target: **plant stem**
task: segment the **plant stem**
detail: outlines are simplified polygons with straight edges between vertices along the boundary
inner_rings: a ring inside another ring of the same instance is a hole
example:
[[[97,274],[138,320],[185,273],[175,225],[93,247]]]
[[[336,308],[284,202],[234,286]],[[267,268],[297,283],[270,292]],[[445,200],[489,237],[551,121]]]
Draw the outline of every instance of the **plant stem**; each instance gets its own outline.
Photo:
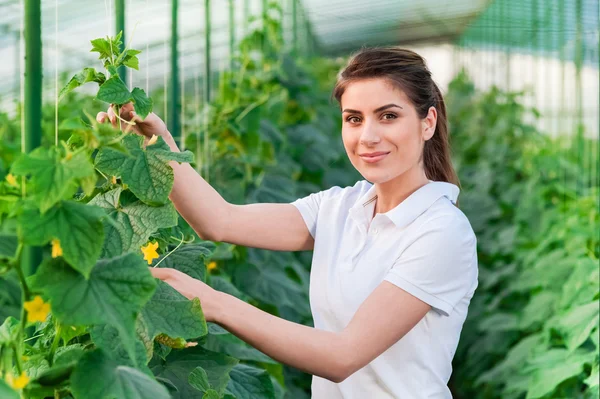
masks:
[[[59,322],[55,322],[55,335],[50,350],[48,360],[50,367],[52,367],[56,350],[60,341],[60,336],[61,330]]]

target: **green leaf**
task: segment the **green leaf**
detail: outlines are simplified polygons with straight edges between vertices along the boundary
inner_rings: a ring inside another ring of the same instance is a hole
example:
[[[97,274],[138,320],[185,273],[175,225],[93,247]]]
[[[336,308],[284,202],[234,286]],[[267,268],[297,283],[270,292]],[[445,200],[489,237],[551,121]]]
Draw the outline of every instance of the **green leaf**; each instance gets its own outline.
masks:
[[[594,328],[598,326],[600,311],[600,304],[597,300],[587,304],[576,307],[567,312],[566,314],[560,317],[560,322],[559,326],[565,337],[566,346],[572,351],[577,348],[590,337],[590,335]]]
[[[143,137],[136,135],[130,135],[123,138],[123,143],[130,155],[124,154],[111,148],[102,148],[97,155],[95,161],[97,168],[104,173],[110,175],[121,176],[122,180],[139,199],[150,205],[161,205],[166,203],[173,186],[173,169],[167,164],[171,159],[180,162],[187,162],[193,159],[193,154],[188,151],[181,153],[171,152],[161,136],[155,144],[142,149]]]
[[[268,373],[265,370],[243,364],[238,364],[230,371],[230,380],[228,384],[226,393],[232,394],[238,399],[275,399],[275,394],[273,384]]]
[[[235,265],[232,278],[235,285],[243,292],[266,303],[276,306],[284,306],[297,307],[301,310],[306,311],[310,311],[307,309],[301,309],[308,307],[305,294],[302,290],[300,286],[290,279],[280,265],[275,265],[263,264],[259,267],[250,263],[243,263]]]
[[[4,321],[2,325],[0,325],[0,346],[7,345],[11,344],[12,342],[16,342],[19,330],[19,321],[13,317],[9,315]]]
[[[98,72],[93,68],[84,68],[83,71],[73,76],[66,86],[61,89],[58,100],[60,101],[65,95],[84,84],[90,82],[95,82],[101,85],[107,80],[104,74],[100,72]]]
[[[191,301],[182,295],[168,284],[159,280],[156,291],[151,299],[144,307],[140,313],[138,320],[149,338],[153,339],[158,335],[162,333],[167,335],[172,338],[194,339],[206,335],[208,331],[200,303],[199,299],[195,298]]]
[[[194,278],[206,282],[206,272],[205,261],[210,258],[216,246],[213,242],[207,241],[200,242],[202,243],[184,245],[174,252],[173,252],[158,266],[160,267],[176,269]],[[165,253],[159,260],[159,261],[167,255]]]
[[[218,392],[212,389],[209,389],[209,390],[205,392],[203,397],[201,398],[204,399],[220,399],[221,397]]]
[[[91,39],[92,49],[90,52],[99,52],[99,59],[110,59],[115,58],[119,55],[120,49],[122,33],[122,31],[114,37],[108,38],[100,38],[92,40]]]
[[[62,159],[59,150],[54,147],[50,149],[40,147],[27,154],[23,154],[13,165],[11,170],[13,174],[21,176],[32,175],[31,180],[32,185],[28,187],[28,192],[32,193],[34,198],[39,205],[42,214],[50,208],[57,202],[73,195],[77,188],[76,179],[82,179],[95,174],[92,164],[87,154],[81,152],[73,155],[71,159]]]
[[[206,341],[203,345],[206,349],[226,354],[233,357],[241,360],[261,362],[264,363],[277,364],[277,362],[265,354],[245,343],[245,342],[234,335],[227,332],[224,334],[210,334],[206,337]]]
[[[95,345],[101,349],[113,360],[120,364],[136,368],[148,375],[154,376],[147,366],[148,359],[145,346],[142,342],[136,339],[135,344],[135,353],[136,357],[133,361],[129,355],[127,349],[123,344],[123,340],[121,340],[117,329],[110,325],[97,325],[92,328],[90,332],[91,338]]]
[[[131,49],[125,51],[124,57],[122,63],[124,65],[130,68],[137,70],[139,70],[139,60],[137,56],[142,51]]]
[[[96,399],[118,398],[123,399],[171,399],[169,393],[165,387],[154,379],[138,370],[118,363],[112,360],[102,350],[95,350],[85,354],[75,369],[71,377],[71,388],[75,398]]]
[[[9,386],[4,380],[5,379],[0,379],[0,397],[3,399],[20,399],[20,395]]]
[[[147,243],[151,235],[158,229],[176,226],[178,215],[171,202],[161,206],[150,206],[140,201],[120,205],[120,198],[122,194],[122,186],[97,196],[88,203],[104,208],[111,220],[105,220],[104,224],[105,240],[100,257],[110,257],[119,255],[126,252],[139,252],[141,247]]]
[[[14,235],[4,234],[0,234],[0,259],[2,258],[9,259],[15,257],[16,251],[18,244],[18,237]]]
[[[131,94],[132,100],[134,104],[135,112],[144,120],[151,111],[152,113],[153,102],[151,98],[147,97],[146,93],[143,90],[136,87],[133,90]]]
[[[532,360],[533,372],[527,393],[526,399],[533,399],[542,397],[553,391],[562,382],[570,378],[578,375],[582,373],[584,364],[589,363],[597,354],[583,351],[578,351],[571,355],[567,350],[561,349],[552,349]]]
[[[99,260],[94,267],[88,279],[71,268],[59,258],[44,261],[35,275],[29,278],[32,290],[41,292],[49,299],[53,313],[61,323],[69,325],[86,325],[109,324],[116,328],[123,340],[131,359],[135,359],[135,324],[136,314],[150,298],[155,290],[156,284],[145,263],[138,255],[130,253],[115,258]]]
[[[44,245],[53,238],[59,239],[63,252],[64,259],[74,268],[87,277],[94,266],[100,254],[104,237],[104,232],[102,222],[105,213],[98,207],[70,201],[62,201],[47,212],[41,215],[37,209],[26,209],[20,217],[21,234],[25,243],[33,245]]]
[[[179,351],[172,351],[168,357],[166,363],[157,364],[150,368],[157,377],[165,378],[178,388],[178,392],[173,395],[173,399],[203,399],[203,393],[190,385],[189,380],[190,374],[198,367],[204,369],[207,375],[210,386],[220,394],[223,393],[229,380],[229,373],[234,366],[239,362],[238,360],[222,354],[209,351],[201,347],[198,346]]]
[[[132,95],[125,84],[118,75],[115,75],[110,77],[105,83],[101,85],[97,94],[96,99],[112,104],[121,105],[128,103],[131,99]]]
[[[188,381],[193,387],[204,393],[211,389],[207,374],[204,369],[200,367],[196,367],[189,376]]]

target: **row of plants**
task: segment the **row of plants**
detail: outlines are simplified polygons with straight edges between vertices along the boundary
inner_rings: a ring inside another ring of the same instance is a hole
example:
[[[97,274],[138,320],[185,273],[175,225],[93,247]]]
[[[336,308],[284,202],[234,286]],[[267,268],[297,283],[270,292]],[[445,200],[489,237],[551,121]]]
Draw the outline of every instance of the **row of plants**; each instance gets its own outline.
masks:
[[[479,286],[471,303],[454,364],[452,387],[456,398],[599,398],[599,292],[598,181],[591,187],[583,180],[587,173],[583,173],[568,139],[552,139],[524,121],[529,116],[540,117],[535,110],[522,106],[523,92],[504,92],[494,88],[487,92],[478,92],[463,72],[451,83],[447,99],[455,158],[462,186],[461,207],[470,220],[478,238]],[[593,140],[583,145],[598,145]]]
[[[137,113],[142,116],[152,111],[153,102],[139,87],[129,91],[117,75],[117,67],[137,68],[137,50],[127,48],[119,53],[120,37],[93,39],[92,46],[105,70],[90,66],[70,79],[61,93],[59,145],[54,146],[54,104],[45,104],[42,146],[28,154],[20,155],[20,116],[1,115],[0,139],[0,380],[0,397],[5,398],[184,398],[310,398],[310,377],[280,364],[204,318],[199,300],[188,300],[166,284],[152,278],[147,266],[175,268],[273,314],[308,325],[312,324],[308,302],[308,273],[311,253],[271,252],[202,240],[178,214],[168,197],[174,181],[169,161],[196,163],[206,153],[172,153],[161,137],[145,143],[143,137],[94,121],[96,111],[133,102]],[[222,72],[215,99],[201,108],[209,123],[203,131],[193,131],[199,126],[193,108],[183,110],[187,125],[185,148],[196,150],[198,137],[209,136],[210,165],[208,180],[230,203],[287,202],[334,184],[348,185],[355,179],[337,135],[338,112],[330,102],[329,91],[339,64],[314,58],[309,65],[282,51],[281,10],[272,5],[265,23],[240,42],[235,71]],[[32,271],[22,266],[24,246],[42,247],[43,262]],[[99,84],[95,99],[72,91],[84,84]]]

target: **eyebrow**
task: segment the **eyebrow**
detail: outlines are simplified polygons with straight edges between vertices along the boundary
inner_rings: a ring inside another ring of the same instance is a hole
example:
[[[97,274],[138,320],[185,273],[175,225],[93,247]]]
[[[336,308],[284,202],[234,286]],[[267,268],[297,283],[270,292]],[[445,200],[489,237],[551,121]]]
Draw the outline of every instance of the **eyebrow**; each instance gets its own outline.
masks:
[[[389,108],[396,107],[402,109],[404,108],[400,106],[395,104],[389,104],[382,106],[374,110],[374,113],[376,113],[380,112]],[[344,113],[353,113],[362,114],[362,112],[357,110],[349,109],[345,109],[341,112]]]

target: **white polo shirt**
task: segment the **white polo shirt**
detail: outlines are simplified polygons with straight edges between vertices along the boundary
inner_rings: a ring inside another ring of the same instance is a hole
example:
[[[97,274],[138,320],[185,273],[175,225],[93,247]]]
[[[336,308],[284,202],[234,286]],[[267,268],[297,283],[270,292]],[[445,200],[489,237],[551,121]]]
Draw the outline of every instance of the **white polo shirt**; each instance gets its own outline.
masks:
[[[467,218],[455,205],[460,189],[451,183],[431,181],[416,191],[391,211],[372,217],[376,200],[375,186],[363,179],[350,187],[341,188],[337,186],[291,202],[300,212],[315,242],[310,277],[310,302],[315,328],[336,332],[342,331],[348,324],[361,304],[383,280],[387,280],[433,307],[424,318],[402,338],[373,361],[339,384],[317,376],[312,377],[312,399],[378,399],[389,398],[412,399],[429,398],[444,399],[452,397],[447,385],[452,371],[452,362],[470,301],[478,284],[478,271],[475,235]]]

